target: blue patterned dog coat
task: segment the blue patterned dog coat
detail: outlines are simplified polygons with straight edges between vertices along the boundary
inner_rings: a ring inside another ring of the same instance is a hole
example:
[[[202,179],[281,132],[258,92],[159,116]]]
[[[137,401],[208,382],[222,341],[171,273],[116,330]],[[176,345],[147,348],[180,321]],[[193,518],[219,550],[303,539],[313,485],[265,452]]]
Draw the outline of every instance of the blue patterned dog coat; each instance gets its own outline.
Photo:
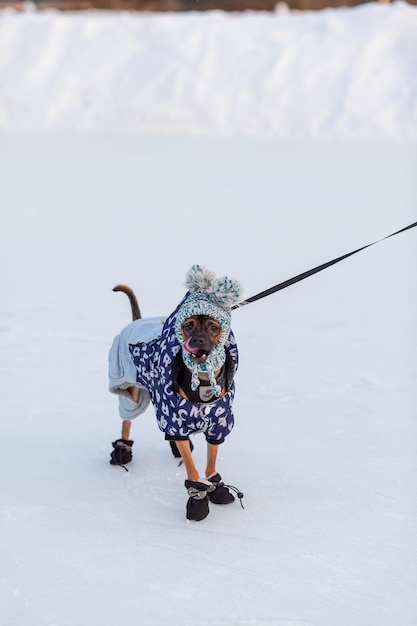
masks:
[[[138,320],[128,325],[115,339],[109,355],[109,363],[110,391],[119,394],[119,408],[121,419],[131,419],[144,412],[151,400],[155,410],[159,429],[172,437],[185,437],[196,432],[204,432],[207,439],[214,442],[221,442],[232,430],[234,422],[232,407],[235,389],[233,380],[223,397],[208,403],[198,403],[185,400],[173,389],[172,372],[175,359],[181,348],[175,332],[175,323],[177,312],[184,299],[162,325],[160,318]],[[230,331],[225,347],[228,351],[236,369],[238,365],[238,353],[234,336]],[[127,392],[128,386],[136,386],[140,387],[139,402],[135,403]],[[141,339],[132,342],[135,335]]]

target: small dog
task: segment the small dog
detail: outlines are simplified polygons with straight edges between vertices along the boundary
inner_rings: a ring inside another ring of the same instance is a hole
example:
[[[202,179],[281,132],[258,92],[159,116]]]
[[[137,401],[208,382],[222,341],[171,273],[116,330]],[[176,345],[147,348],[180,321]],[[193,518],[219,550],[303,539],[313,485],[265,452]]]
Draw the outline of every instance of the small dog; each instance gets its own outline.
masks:
[[[187,519],[198,521],[203,519],[209,514],[209,503],[226,504],[234,501],[234,496],[223,482],[216,468],[218,446],[232,430],[234,421],[232,409],[234,394],[234,376],[238,362],[237,346],[230,328],[231,308],[241,297],[241,285],[236,281],[225,277],[218,279],[206,269],[196,265],[189,270],[186,279],[187,293],[175,310],[165,321],[158,318],[142,319],[134,292],[125,285],[118,285],[113,289],[127,294],[131,303],[133,321],[114,340],[109,357],[110,391],[119,395],[119,412],[122,419],[121,439],[114,441],[110,464],[124,465],[132,459],[133,442],[130,438],[131,421],[145,410],[151,401],[154,407],[159,428],[164,432],[175,456],[181,456],[187,473],[185,484],[189,497],[186,512]],[[204,477],[200,476],[193,459],[190,434],[204,432],[207,442],[207,460]],[[239,499],[243,495],[236,489]]]

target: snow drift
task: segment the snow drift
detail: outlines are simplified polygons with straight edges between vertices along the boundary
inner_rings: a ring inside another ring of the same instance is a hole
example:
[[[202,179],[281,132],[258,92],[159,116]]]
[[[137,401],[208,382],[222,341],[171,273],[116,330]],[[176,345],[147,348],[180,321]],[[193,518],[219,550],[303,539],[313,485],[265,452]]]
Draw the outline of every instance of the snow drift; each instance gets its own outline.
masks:
[[[313,13],[263,13],[225,14],[220,12],[177,14],[143,14],[92,12],[74,14],[50,12],[18,14],[2,11],[0,22],[0,129],[69,129],[231,135],[278,138],[363,139],[389,139],[408,141],[417,140],[417,8],[398,1],[392,5],[369,4],[352,9],[331,9]]]

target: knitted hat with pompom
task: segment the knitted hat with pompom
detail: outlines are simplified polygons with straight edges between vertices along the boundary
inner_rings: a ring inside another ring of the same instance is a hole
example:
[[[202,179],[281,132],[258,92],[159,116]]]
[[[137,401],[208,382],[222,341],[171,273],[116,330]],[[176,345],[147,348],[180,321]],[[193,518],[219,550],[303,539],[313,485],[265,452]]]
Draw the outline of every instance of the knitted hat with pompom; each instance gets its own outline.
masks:
[[[175,332],[180,344],[184,346],[184,339],[181,328],[185,320],[195,315],[203,315],[213,318],[220,324],[222,331],[219,341],[209,355],[205,362],[197,364],[192,361],[189,353],[183,347],[183,360],[192,371],[192,388],[196,389],[199,385],[198,372],[206,372],[217,397],[221,393],[215,379],[215,372],[223,366],[226,357],[224,345],[229,335],[231,319],[231,307],[239,302],[242,295],[243,289],[239,282],[226,276],[218,278],[211,272],[205,268],[194,264],[187,273],[185,284],[189,292],[188,296],[178,311],[175,324]]]

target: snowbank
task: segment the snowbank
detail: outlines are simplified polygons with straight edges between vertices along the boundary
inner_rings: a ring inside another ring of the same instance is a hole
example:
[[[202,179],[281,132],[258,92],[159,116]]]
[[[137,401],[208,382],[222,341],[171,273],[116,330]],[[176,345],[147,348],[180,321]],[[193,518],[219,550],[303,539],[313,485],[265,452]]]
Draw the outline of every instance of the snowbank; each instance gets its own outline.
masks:
[[[263,13],[225,14],[220,12],[177,14],[143,14],[92,12],[74,14],[51,12],[17,14],[4,11],[0,15],[0,129],[69,129],[134,132],[239,135],[285,139],[367,140],[380,139],[415,141],[417,136],[417,8],[398,1],[392,5],[369,4],[353,9],[333,9],[312,13]]]

